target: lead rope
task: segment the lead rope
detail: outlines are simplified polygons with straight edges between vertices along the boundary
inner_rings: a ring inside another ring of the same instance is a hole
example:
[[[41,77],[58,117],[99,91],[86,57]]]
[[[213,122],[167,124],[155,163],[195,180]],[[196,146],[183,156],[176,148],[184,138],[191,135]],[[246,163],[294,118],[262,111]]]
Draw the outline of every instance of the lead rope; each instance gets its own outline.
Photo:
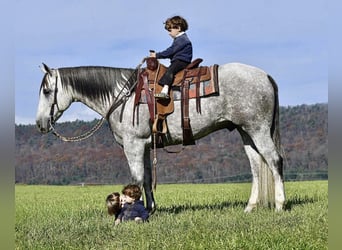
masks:
[[[67,137],[63,136],[56,131],[54,127],[53,127],[51,123],[50,124],[51,130],[52,128],[52,133],[58,138],[65,142],[77,142],[82,141],[88,138],[94,134],[102,125],[105,119],[102,117],[92,129],[81,135],[72,137]]]
[[[156,190],[157,180],[157,162],[158,164],[157,155],[157,149],[156,142],[157,136],[156,132],[153,132],[153,165],[152,178],[153,188],[154,192]],[[156,84],[160,68],[160,64],[158,63],[157,73],[156,73],[154,81],[154,86],[153,95],[155,94],[156,88]],[[154,115],[155,119],[158,119],[158,117],[156,117],[156,99],[154,96]]]
[[[153,138],[154,142],[153,149],[153,165],[152,178],[153,186],[153,190],[156,191],[157,179],[157,172],[156,174],[158,160],[157,160],[156,143],[156,133],[153,133]]]

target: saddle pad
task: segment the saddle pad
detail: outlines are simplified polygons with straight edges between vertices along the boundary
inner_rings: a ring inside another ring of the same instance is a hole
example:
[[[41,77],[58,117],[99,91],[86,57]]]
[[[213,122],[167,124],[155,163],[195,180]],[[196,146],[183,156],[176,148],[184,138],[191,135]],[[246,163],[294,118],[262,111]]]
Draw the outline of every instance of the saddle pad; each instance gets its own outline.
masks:
[[[218,83],[215,83],[211,78],[211,80],[200,82],[200,92],[199,90],[200,97],[205,97],[213,95],[218,95],[219,91],[218,87]],[[173,93],[174,101],[178,101],[181,100],[181,95],[180,88],[178,87],[172,87]],[[195,83],[190,85],[189,94],[189,99],[196,98],[196,87]],[[147,100],[146,95],[144,89],[141,93],[140,103],[147,103]]]

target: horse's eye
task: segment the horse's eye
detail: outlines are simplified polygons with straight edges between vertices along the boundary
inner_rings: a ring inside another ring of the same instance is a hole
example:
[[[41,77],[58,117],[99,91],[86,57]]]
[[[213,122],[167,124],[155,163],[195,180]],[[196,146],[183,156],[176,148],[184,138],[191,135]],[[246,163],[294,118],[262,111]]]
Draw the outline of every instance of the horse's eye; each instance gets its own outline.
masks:
[[[44,89],[46,88],[43,89],[43,94],[46,95],[47,95],[52,92],[51,91],[49,88]]]

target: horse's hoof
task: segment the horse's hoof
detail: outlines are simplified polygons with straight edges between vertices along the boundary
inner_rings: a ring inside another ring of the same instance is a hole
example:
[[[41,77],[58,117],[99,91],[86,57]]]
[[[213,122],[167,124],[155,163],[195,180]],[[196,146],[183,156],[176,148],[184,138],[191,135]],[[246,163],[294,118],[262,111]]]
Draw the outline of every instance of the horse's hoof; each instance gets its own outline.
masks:
[[[256,207],[256,205],[247,205],[245,209],[244,210],[245,213],[249,213],[253,211]]]
[[[148,209],[148,211],[150,216],[154,214],[156,210],[156,205],[152,206],[154,207]]]
[[[283,205],[279,206],[276,206],[275,209],[276,212],[283,212],[284,210]]]

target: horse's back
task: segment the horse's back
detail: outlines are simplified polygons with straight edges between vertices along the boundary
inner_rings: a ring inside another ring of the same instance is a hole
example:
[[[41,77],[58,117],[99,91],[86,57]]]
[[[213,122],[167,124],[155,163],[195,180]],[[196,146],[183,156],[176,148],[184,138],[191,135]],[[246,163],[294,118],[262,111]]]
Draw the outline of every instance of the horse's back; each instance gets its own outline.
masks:
[[[223,102],[229,110],[231,118],[234,122],[240,123],[255,121],[261,119],[272,120],[275,97],[275,93],[274,88],[268,77],[268,74],[264,71],[256,67],[240,63],[229,63],[220,66],[218,74],[219,76],[219,89],[221,98],[224,99]]]
[[[259,68],[247,64],[237,63],[226,63],[228,64],[220,65],[219,70],[219,78],[221,75],[221,80],[228,81],[232,83],[247,84],[252,84],[252,82],[259,82],[262,84],[267,84],[268,86],[267,74],[266,72]],[[237,82],[236,80],[241,80]]]
[[[271,98],[273,99],[273,95],[274,89],[272,84],[269,80],[267,73],[261,69],[250,65],[239,63],[229,63],[220,66],[218,73],[219,75],[220,93],[222,89],[223,92],[229,91],[233,96],[241,97],[243,93],[247,98],[250,95],[256,95],[260,94],[263,95],[267,94],[271,94]]]

